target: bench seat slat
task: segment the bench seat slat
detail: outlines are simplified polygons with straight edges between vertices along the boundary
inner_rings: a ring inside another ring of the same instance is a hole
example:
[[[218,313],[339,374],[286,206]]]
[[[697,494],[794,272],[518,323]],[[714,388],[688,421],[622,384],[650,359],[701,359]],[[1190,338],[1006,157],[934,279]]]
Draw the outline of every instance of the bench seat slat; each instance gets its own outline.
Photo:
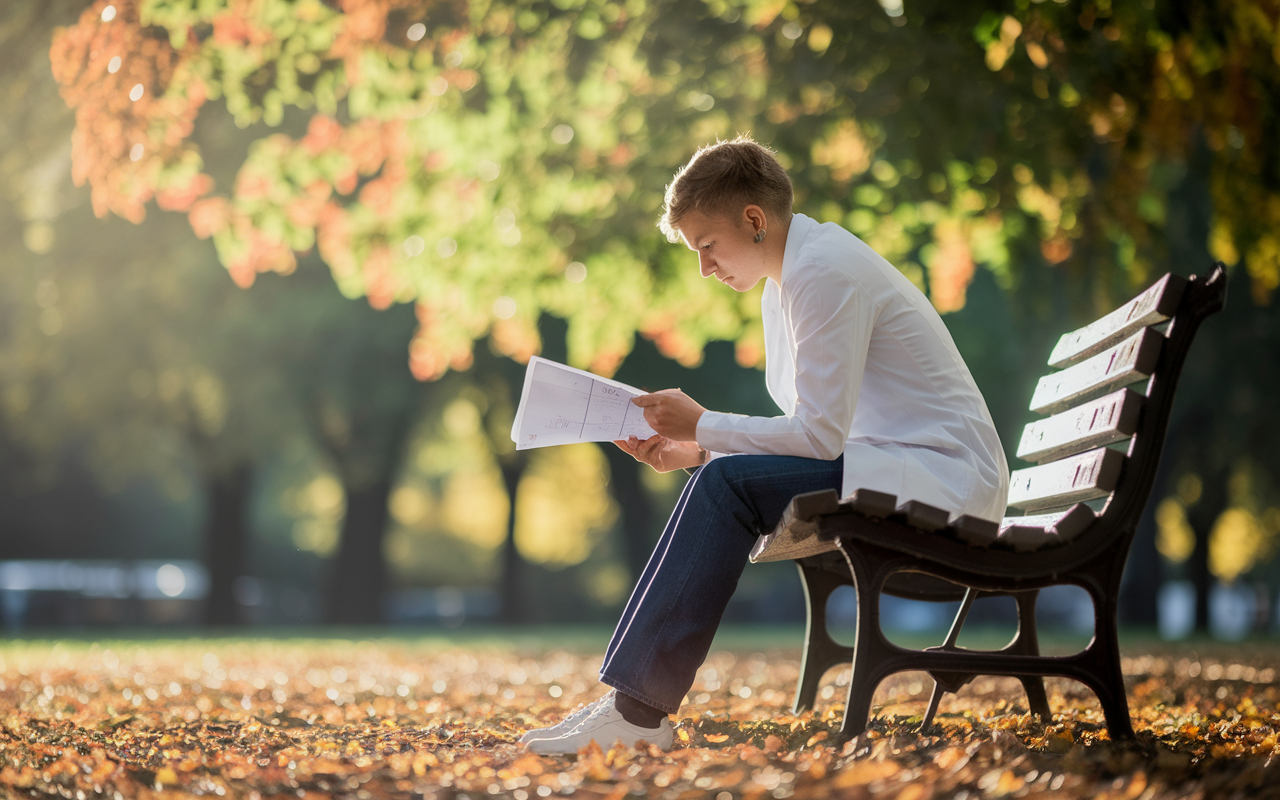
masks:
[[[837,492],[830,489],[798,495],[791,500],[776,528],[768,534],[759,537],[749,557],[752,563],[798,559],[838,549],[834,540],[824,540],[818,536],[818,518],[823,514],[837,513],[841,508]]]
[[[926,531],[936,531],[948,527],[950,515],[947,511],[915,500],[911,500],[904,503],[897,508],[897,513],[903,516],[907,524]]]
[[[837,549],[834,539],[825,540],[818,536],[819,520],[822,515],[853,513],[872,519],[891,519],[930,532],[941,531],[949,527],[950,514],[944,510],[916,500],[907,501],[899,505],[895,495],[861,488],[842,501],[833,489],[799,495],[792,499],[776,528],[758,539],[750,555],[751,563],[798,559],[833,551]],[[957,520],[968,529],[982,530],[984,543],[995,541],[996,523],[979,520],[965,524],[966,517]]]
[[[1053,416],[1030,423],[1024,429],[1017,452],[1017,457],[1031,462],[1042,463],[1115,442],[1134,435],[1145,396],[1126,388]]]
[[[1035,551],[1047,546],[1071,540],[1095,521],[1097,515],[1087,505],[1077,504],[1065,511],[1022,517],[1006,517],[1000,524],[998,541],[1012,546],[1014,550],[1021,552]]]
[[[1169,274],[1123,306],[1087,326],[1063,335],[1050,354],[1049,366],[1063,367],[1080,361],[1106,349],[1138,329],[1165,321],[1174,315],[1188,281],[1178,276]]]
[[[1049,413],[1067,408],[1075,401],[1093,393],[1111,390],[1148,378],[1154,370],[1164,338],[1160,333],[1149,328],[1145,328],[1118,345],[1064,370],[1041,378],[1034,391],[1031,403],[1031,410],[1038,413]]]
[[[999,531],[999,526],[997,522],[967,515],[961,515],[952,522],[951,528],[956,538],[974,547],[987,547],[997,539]]]
[[[852,510],[871,518],[882,519],[890,517],[897,509],[897,499],[895,495],[863,488],[856,490],[847,497],[841,501],[840,505],[845,509]]]
[[[1018,470],[1011,474],[1008,505],[1026,511],[1036,511],[1058,507],[1106,496],[1114,490],[1125,459],[1125,454],[1103,447],[1086,453],[1039,466]]]

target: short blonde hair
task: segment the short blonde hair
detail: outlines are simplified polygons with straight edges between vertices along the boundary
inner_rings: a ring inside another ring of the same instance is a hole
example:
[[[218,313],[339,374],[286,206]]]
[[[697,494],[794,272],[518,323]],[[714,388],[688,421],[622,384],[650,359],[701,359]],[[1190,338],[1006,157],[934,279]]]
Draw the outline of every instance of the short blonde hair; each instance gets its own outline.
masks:
[[[717,142],[699,149],[685,166],[680,169],[666,188],[663,216],[657,225],[672,243],[680,241],[678,228],[683,218],[693,210],[711,216],[737,216],[747,205],[756,204],[769,214],[789,220],[792,212],[793,192],[791,181],[772,150],[756,142],[746,134],[732,140]]]

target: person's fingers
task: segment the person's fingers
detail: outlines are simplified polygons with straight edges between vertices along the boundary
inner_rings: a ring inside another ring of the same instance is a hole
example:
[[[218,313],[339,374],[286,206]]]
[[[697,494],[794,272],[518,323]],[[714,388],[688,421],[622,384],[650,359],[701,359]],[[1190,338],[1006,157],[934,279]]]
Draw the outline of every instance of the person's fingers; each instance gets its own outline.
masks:
[[[631,402],[636,405],[642,407],[646,407],[654,405],[662,401],[663,397],[655,396],[659,393],[651,393],[649,394],[636,396],[631,398]]]
[[[656,435],[641,442],[637,448],[637,457],[649,464],[653,465],[655,459],[660,452],[665,438],[660,435]]]

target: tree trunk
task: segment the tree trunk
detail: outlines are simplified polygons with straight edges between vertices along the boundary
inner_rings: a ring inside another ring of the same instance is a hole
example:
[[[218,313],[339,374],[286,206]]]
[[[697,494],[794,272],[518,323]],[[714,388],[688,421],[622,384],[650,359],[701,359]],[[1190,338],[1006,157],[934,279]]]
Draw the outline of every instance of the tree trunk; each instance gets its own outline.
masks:
[[[326,620],[331,623],[348,624],[378,623],[384,621],[383,604],[388,572],[383,552],[383,545],[389,517],[388,502],[392,486],[390,477],[359,487],[346,486],[346,511],[343,522],[338,550],[331,562],[330,590],[327,594]]]
[[[1203,474],[1202,495],[1187,511],[1188,522],[1195,533],[1195,546],[1188,562],[1189,576],[1195,587],[1195,630],[1201,634],[1209,631],[1209,593],[1213,583],[1209,565],[1209,540],[1213,525],[1226,505],[1226,487],[1227,475],[1225,471],[1213,470]]]
[[[1163,560],[1156,547],[1157,525],[1155,519],[1155,508],[1161,497],[1153,491],[1149,502],[1139,522],[1126,564],[1120,592],[1119,615],[1121,623],[1154,628],[1158,623],[1158,597],[1163,575]],[[1161,485],[1157,479],[1156,488]]]
[[[1178,449],[1179,425],[1172,423],[1167,430],[1165,447],[1143,512],[1139,520],[1122,579],[1119,602],[1119,618],[1122,623],[1153,628],[1158,625],[1158,599],[1165,572],[1165,563],[1156,546],[1157,534],[1156,509],[1168,492],[1175,460],[1169,455]]]
[[[519,452],[511,452],[498,459],[504,485],[509,498],[509,514],[506,535],[502,550],[501,574],[499,580],[500,607],[499,620],[504,623],[512,624],[532,622],[536,617],[533,598],[529,590],[529,565],[517,548],[515,539],[516,509],[518,486],[528,463],[527,454]]]
[[[206,477],[207,517],[205,540],[205,562],[210,581],[209,592],[205,605],[204,622],[208,625],[222,626],[244,624],[245,620],[234,593],[234,585],[237,578],[243,575],[247,564],[249,541],[248,517],[252,470],[249,464],[241,462]]]
[[[633,582],[639,579],[649,559],[653,546],[652,527],[654,515],[653,503],[641,480],[642,465],[631,456],[611,443],[602,443],[601,447],[610,466],[609,490],[621,510],[621,530],[625,557]]]

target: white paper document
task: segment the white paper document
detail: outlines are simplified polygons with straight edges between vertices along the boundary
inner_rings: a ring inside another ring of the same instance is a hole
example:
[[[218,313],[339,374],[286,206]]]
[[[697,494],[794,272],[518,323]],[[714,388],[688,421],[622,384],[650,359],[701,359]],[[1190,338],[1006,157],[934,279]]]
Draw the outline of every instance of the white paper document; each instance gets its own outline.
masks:
[[[535,356],[529,360],[522,393],[511,435],[519,450],[581,442],[594,442],[624,439],[632,435],[644,439],[656,434],[645,422],[642,409],[630,402],[631,398],[647,393],[633,387]]]

